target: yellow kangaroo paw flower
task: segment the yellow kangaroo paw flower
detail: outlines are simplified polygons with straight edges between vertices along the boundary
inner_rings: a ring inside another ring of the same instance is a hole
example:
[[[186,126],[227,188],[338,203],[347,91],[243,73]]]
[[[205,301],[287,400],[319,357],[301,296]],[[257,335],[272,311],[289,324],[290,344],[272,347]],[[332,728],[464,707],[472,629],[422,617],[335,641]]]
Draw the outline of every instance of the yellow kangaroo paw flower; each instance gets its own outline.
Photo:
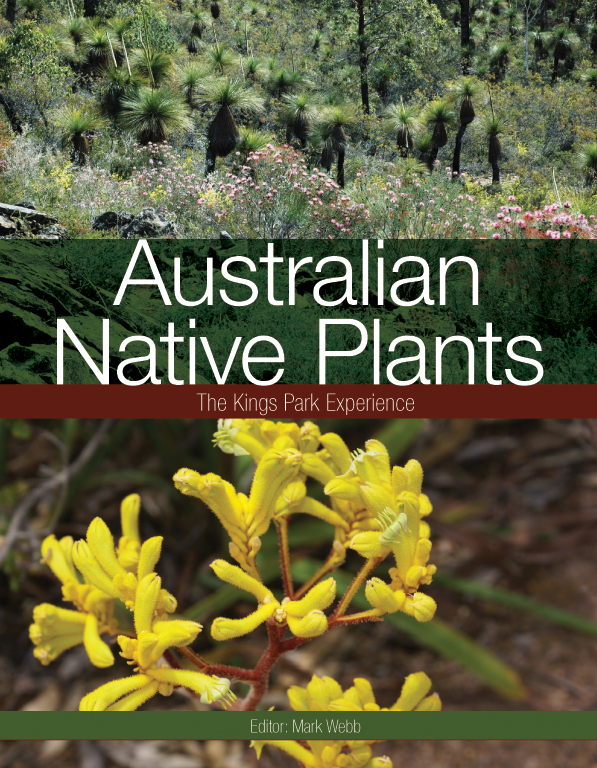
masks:
[[[151,631],[151,627],[161,588],[161,579],[154,572],[144,577],[139,583],[136,594],[134,612],[134,619],[135,629],[138,636],[145,631]]]
[[[213,639],[222,641],[242,636],[251,632],[270,617],[280,605],[275,601],[258,607],[256,611],[241,619],[230,619],[223,617],[219,617],[214,620],[211,627],[211,632]]]
[[[83,626],[81,629],[73,634],[61,635],[43,640],[36,645],[33,652],[34,656],[45,666],[46,666],[56,659],[61,653],[83,642]]]
[[[438,694],[435,693],[425,698],[416,706],[414,711],[441,711],[442,707],[440,698]]]
[[[407,676],[403,685],[400,697],[391,708],[392,711],[412,711],[422,700],[426,696],[430,689],[432,684],[430,678],[423,672],[418,672]]]
[[[130,494],[122,501],[120,510],[121,512],[121,526],[123,536],[136,543],[140,546],[141,542],[139,532],[138,522],[141,500],[139,494]]]
[[[97,667],[104,668],[111,666],[114,662],[114,657],[110,649],[99,635],[97,617],[90,612],[86,617],[83,640],[86,651],[92,663]]]
[[[331,577],[311,588],[305,597],[298,601],[292,601],[285,603],[283,607],[288,615],[297,618],[302,618],[312,611],[317,610],[321,611],[329,607],[334,600],[336,595],[336,581]]]
[[[314,754],[294,741],[270,740],[255,740],[249,745],[255,748],[258,758],[260,758],[263,746],[267,745],[274,746],[285,752],[307,768],[316,768],[317,764]]]
[[[337,467],[337,474],[343,474],[349,470],[352,459],[348,447],[342,438],[338,435],[334,433],[326,433],[319,438],[321,443],[328,453],[332,461]]]
[[[323,612],[315,609],[302,618],[296,618],[292,616],[287,616],[288,627],[295,636],[305,638],[318,636],[326,632],[328,627],[328,623],[327,618]]]
[[[63,584],[69,581],[78,582],[76,572],[72,564],[68,561],[60,544],[54,535],[50,535],[43,540],[41,547],[42,560],[45,561],[55,575]]]
[[[77,568],[83,575],[87,582],[91,584],[109,596],[119,599],[120,595],[109,576],[103,569],[86,541],[77,541],[73,548],[73,559]]]
[[[212,703],[216,701],[236,698],[230,691],[230,682],[227,678],[222,678],[206,675],[202,673],[188,670],[169,669],[165,667],[161,667],[154,671],[155,679],[164,682],[168,682],[177,685],[181,685],[195,692],[200,694],[202,703]]]
[[[153,681],[142,688],[129,694],[108,707],[105,711],[134,711],[158,692],[159,682]]]
[[[365,593],[367,600],[373,607],[380,610],[384,613],[394,613],[400,610],[405,600],[405,593],[401,591],[394,592],[389,585],[378,578],[373,578],[367,582]]]
[[[267,596],[273,597],[271,591],[255,578],[245,573],[242,569],[227,562],[221,559],[217,559],[210,566],[221,580],[252,594],[257,598],[258,602],[263,602]]]
[[[160,558],[163,539],[161,536],[155,536],[145,541],[142,546],[140,551],[137,576],[139,581],[155,570],[155,566]]]
[[[112,578],[118,573],[124,573],[125,569],[119,563],[116,556],[113,537],[106,523],[101,518],[97,517],[91,523],[88,528],[87,535],[87,542],[91,550],[106,573]]]
[[[79,707],[79,711],[104,711],[117,700],[130,693],[143,687],[152,682],[152,678],[144,674],[138,674],[125,678],[121,678],[107,683],[86,695],[81,701]]]

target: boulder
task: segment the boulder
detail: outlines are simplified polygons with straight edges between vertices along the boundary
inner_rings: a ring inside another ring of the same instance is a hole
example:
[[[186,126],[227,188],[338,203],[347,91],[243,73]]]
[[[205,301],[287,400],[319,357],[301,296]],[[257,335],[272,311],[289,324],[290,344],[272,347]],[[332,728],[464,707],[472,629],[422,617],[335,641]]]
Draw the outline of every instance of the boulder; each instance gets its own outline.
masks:
[[[34,211],[38,211],[37,210],[35,203],[31,201],[23,201],[16,203],[16,207],[19,207],[29,209]]]
[[[68,238],[68,234],[66,229],[62,227],[57,224],[54,224],[43,228],[37,232],[36,237],[43,239],[51,239],[55,240]]]
[[[123,212],[118,213],[113,211],[108,211],[95,218],[92,224],[92,229],[99,231],[107,231],[118,228],[121,228],[131,223],[134,218],[134,215],[129,213]]]
[[[130,223],[121,230],[122,237],[129,239],[143,237],[161,237],[180,238],[181,235],[175,224],[162,218],[156,212],[154,208],[144,208],[139,215],[134,217]]]
[[[0,236],[4,237],[14,235],[17,233],[17,226],[15,222],[8,218],[0,214]]]
[[[33,208],[29,208],[18,205],[18,206],[0,203],[0,216],[11,220],[20,219],[25,220],[33,230],[42,227],[58,223],[58,219],[50,215],[38,211]]]

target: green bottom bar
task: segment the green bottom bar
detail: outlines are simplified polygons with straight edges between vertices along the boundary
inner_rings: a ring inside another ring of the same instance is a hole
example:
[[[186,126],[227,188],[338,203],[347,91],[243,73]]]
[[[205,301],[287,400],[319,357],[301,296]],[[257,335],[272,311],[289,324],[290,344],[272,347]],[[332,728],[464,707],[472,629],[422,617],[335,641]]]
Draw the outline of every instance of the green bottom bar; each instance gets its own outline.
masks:
[[[496,739],[597,739],[597,712],[441,712],[437,713],[389,712],[342,713],[312,712],[143,712],[139,713],[8,712],[0,714],[0,740],[36,739],[198,739],[326,739],[330,740],[447,739],[473,740]]]

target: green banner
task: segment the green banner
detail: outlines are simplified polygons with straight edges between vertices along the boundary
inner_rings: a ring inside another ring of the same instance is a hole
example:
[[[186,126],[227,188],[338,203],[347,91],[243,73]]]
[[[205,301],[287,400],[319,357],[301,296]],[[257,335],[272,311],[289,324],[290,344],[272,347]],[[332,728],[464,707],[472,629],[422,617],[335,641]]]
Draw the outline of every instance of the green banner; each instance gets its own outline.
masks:
[[[231,712],[149,712],[120,715],[113,713],[32,712],[16,713],[3,713],[0,719],[0,739],[9,740],[34,738],[38,740],[53,739],[227,739],[231,738],[265,740],[294,739],[355,740],[484,739],[594,739],[597,732],[597,712],[447,712],[422,714],[409,712]]]
[[[141,240],[35,241],[0,241],[0,314],[3,319],[3,341],[0,347],[0,383],[25,384],[169,383],[202,384],[428,384],[593,384],[597,373],[597,245],[588,241],[488,241],[326,240],[230,241]]]

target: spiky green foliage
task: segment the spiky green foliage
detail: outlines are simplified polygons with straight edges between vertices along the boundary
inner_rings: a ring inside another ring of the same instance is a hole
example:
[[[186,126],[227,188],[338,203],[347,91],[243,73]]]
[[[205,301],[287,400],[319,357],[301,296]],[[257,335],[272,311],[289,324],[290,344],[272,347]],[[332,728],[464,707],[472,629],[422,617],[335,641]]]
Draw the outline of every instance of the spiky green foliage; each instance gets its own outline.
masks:
[[[432,132],[432,139],[436,148],[440,148],[446,145],[447,141],[447,129],[451,127],[455,124],[456,118],[449,101],[440,99],[432,102],[425,108],[422,118],[424,122]]]
[[[134,52],[131,61],[132,68],[144,82],[152,87],[158,88],[170,82],[173,78],[175,70],[173,57],[165,52],[146,48]]]
[[[421,120],[418,108],[413,105],[405,105],[401,102],[400,104],[391,105],[386,109],[384,123],[384,129],[386,133],[395,137],[397,145],[405,158],[409,150],[413,149],[414,136],[421,127]]]
[[[273,136],[252,129],[247,127],[242,126],[238,128],[239,139],[234,150],[240,153],[240,159],[243,163],[251,153],[258,152],[264,150],[268,144],[273,142]]]
[[[302,148],[305,148],[311,127],[311,123],[317,118],[318,111],[316,106],[308,95],[304,94],[287,94],[282,97],[283,104],[280,115],[290,134],[294,135],[301,143]],[[287,141],[289,137],[287,133]]]
[[[197,107],[197,95],[203,83],[211,76],[209,70],[200,64],[193,61],[179,67],[176,72],[176,83],[183,94],[190,108],[193,109]]]
[[[584,145],[580,150],[578,154],[578,161],[582,171],[585,176],[586,185],[594,185],[597,181],[597,142],[593,142]]]
[[[354,124],[357,119],[356,109],[350,104],[331,105],[321,111],[319,125],[319,136],[322,143],[322,154],[320,164],[329,171],[333,160],[334,153],[338,155],[337,174],[337,182],[343,188],[345,183],[344,166],[345,154],[348,148],[348,137],[345,129]]]
[[[61,21],[60,26],[66,36],[71,39],[74,46],[77,47],[82,43],[86,29],[86,24],[84,19],[80,17],[72,17]]]
[[[122,107],[122,103],[125,99],[133,97],[142,84],[141,78],[133,72],[130,76],[127,68],[122,66],[117,68],[112,66],[102,70],[102,84],[97,97],[97,107],[99,111],[103,116],[115,119],[120,115]]]
[[[272,71],[265,84],[266,90],[274,96],[279,97],[285,94],[295,92],[307,85],[307,79],[304,74],[296,70],[289,71],[281,69]]]
[[[63,149],[72,148],[72,159],[79,164],[84,164],[91,151],[91,143],[89,134],[106,126],[106,121],[94,108],[84,107],[64,106],[54,112],[54,122],[62,130],[61,139]]]
[[[232,72],[236,66],[237,62],[237,56],[223,43],[217,43],[206,49],[205,56],[206,64],[214,74],[221,75],[226,75]]]
[[[264,108],[264,101],[255,90],[239,80],[228,78],[223,78],[216,80],[206,81],[200,88],[200,104],[206,108],[218,106],[218,110],[208,129],[208,145],[206,155],[206,174],[214,171],[217,157],[224,157],[231,153],[238,143],[240,136],[231,108],[237,108],[247,112],[258,112]]]
[[[260,77],[264,75],[267,70],[265,65],[261,61],[260,59],[253,57],[242,58],[240,62],[240,68],[243,75],[246,78],[253,81],[257,81]]]
[[[111,58],[111,51],[107,33],[105,29],[92,26],[88,24],[82,40],[81,47],[89,63],[94,69],[98,70],[108,65]]]
[[[506,42],[495,44],[490,51],[488,62],[490,71],[497,80],[503,78],[506,69],[510,63],[511,49],[510,45]]]
[[[597,91],[597,69],[590,69],[581,77],[584,83],[595,91]]]
[[[153,89],[145,87],[140,89],[134,97],[123,100],[121,122],[124,128],[135,133],[140,143],[145,144],[150,142],[160,143],[166,140],[169,132],[190,130],[192,124],[188,106],[179,94],[166,88]]]

